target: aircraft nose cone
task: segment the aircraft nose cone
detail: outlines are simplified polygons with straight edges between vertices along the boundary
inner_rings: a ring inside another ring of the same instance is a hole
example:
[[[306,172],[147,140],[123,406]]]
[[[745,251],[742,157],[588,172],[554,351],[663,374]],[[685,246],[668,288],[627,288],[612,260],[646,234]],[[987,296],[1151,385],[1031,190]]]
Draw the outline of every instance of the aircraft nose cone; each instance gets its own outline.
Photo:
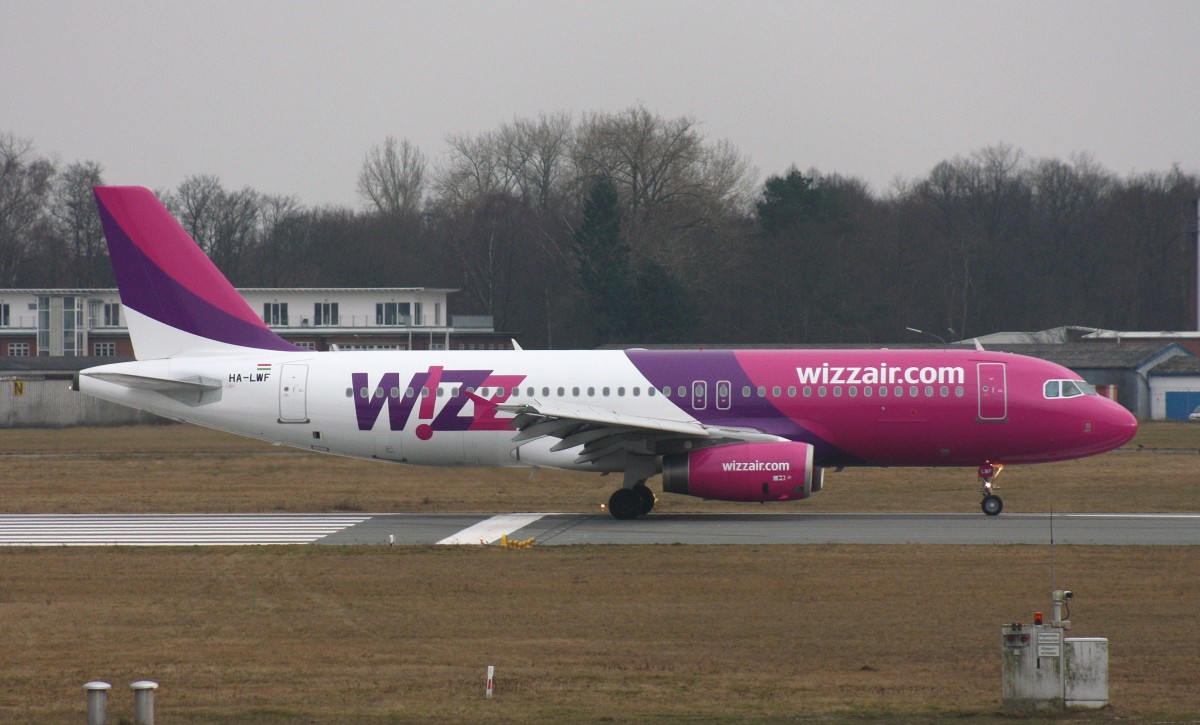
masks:
[[[1139,429],[1136,417],[1123,407],[1115,403],[1111,403],[1101,421],[1103,435],[1111,441],[1111,448],[1117,448],[1130,441]]]

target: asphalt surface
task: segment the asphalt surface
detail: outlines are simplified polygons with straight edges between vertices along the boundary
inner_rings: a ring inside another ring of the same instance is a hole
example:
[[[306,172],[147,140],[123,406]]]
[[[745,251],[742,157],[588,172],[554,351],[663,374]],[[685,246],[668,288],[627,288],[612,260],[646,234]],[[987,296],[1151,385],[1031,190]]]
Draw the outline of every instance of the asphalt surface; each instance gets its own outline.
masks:
[[[504,538],[517,541],[534,540],[535,545],[618,544],[938,544],[961,545],[1045,544],[1074,545],[1200,545],[1200,514],[1004,514],[991,518],[982,514],[854,513],[795,513],[652,514],[633,521],[618,521],[605,514],[522,513],[506,514],[390,514],[76,515],[0,515],[0,546],[182,545],[187,546],[273,544],[380,545],[492,545]]]

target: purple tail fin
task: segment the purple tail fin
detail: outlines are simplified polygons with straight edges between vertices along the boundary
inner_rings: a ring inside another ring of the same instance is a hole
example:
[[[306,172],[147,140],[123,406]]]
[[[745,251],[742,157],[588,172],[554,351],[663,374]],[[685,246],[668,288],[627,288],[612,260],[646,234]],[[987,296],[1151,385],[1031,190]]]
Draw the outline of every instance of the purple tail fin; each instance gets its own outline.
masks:
[[[286,351],[298,349],[268,328],[153,193],[144,187],[96,187],[94,191],[135,352],[139,359],[170,357],[177,354],[228,351],[239,348]]]

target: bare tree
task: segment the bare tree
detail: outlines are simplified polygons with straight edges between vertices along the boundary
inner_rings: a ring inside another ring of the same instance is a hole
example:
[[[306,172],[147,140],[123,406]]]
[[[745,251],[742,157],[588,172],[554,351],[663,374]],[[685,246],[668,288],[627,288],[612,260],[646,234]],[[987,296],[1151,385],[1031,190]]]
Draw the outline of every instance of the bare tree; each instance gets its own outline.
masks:
[[[35,155],[30,141],[6,134],[0,136],[0,286],[14,286],[22,266],[29,254],[35,229],[45,218],[45,211],[56,167],[51,161]]]
[[[259,240],[261,228],[259,222],[260,196],[250,188],[228,193],[215,175],[190,176],[182,183],[168,204],[197,243],[213,261],[220,268],[237,284],[243,277],[248,254]]]
[[[105,252],[104,236],[93,193],[93,187],[103,185],[102,170],[98,162],[74,162],[57,176],[54,183],[50,210],[56,222],[56,232],[66,243],[71,263],[72,287],[94,287],[111,282],[112,276]]]
[[[426,167],[426,158],[418,148],[406,139],[398,143],[394,137],[389,135],[381,146],[374,146],[365,156],[358,182],[358,193],[368,207],[385,214],[404,212],[412,213],[419,212],[424,191],[424,178]]]

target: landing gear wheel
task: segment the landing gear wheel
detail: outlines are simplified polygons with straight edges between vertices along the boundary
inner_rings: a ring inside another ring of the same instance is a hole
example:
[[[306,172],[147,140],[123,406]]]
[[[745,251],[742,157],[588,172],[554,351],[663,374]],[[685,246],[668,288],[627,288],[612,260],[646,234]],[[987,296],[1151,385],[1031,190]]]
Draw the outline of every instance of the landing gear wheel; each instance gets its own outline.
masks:
[[[641,501],[641,509],[640,513],[643,515],[650,513],[656,502],[654,494],[643,482],[635,485],[633,490],[639,494]]]
[[[609,499],[608,508],[611,515],[617,520],[631,520],[642,514],[644,504],[642,497],[636,489],[629,489],[621,488],[614,492]]]
[[[981,504],[982,511],[989,516],[996,516],[1000,514],[1003,509],[1003,503],[1000,497],[993,494],[985,495]]]

